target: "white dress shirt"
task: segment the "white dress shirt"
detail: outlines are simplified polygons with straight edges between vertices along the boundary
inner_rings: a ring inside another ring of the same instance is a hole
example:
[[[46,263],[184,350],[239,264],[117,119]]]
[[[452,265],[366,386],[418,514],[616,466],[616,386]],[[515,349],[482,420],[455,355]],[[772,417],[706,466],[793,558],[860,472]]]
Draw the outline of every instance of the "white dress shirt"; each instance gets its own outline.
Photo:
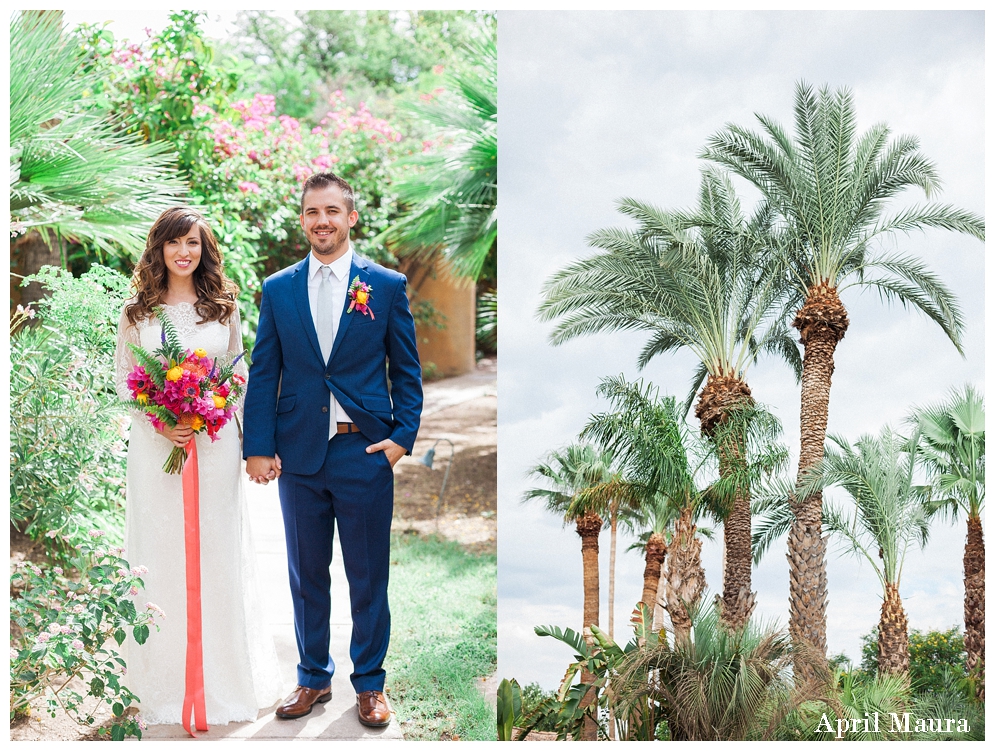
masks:
[[[349,277],[353,256],[352,243],[345,254],[330,264],[331,273],[328,280],[331,287],[331,305],[333,325],[333,331],[337,333],[349,286]],[[321,283],[321,268],[324,264],[313,255],[309,253],[308,284],[308,293],[311,316],[316,329],[318,325],[318,290]],[[354,422],[330,392],[329,413],[335,419],[330,419],[329,440],[337,433],[337,422]]]

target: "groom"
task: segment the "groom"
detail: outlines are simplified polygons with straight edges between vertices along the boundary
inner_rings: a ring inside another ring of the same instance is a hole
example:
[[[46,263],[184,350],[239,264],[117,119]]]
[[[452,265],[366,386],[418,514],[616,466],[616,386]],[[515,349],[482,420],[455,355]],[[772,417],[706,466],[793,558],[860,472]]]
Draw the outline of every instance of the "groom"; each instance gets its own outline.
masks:
[[[303,186],[300,222],[312,250],[304,260],[273,275],[264,281],[256,342],[245,401],[244,453],[250,478],[263,484],[277,476],[285,529],[299,660],[297,688],[275,714],[286,719],[309,715],[314,704],[329,701],[335,664],[330,654],[330,567],[334,529],[338,525],[344,565],[349,585],[353,626],[350,650],[360,723],[376,728],[390,724],[390,709],[383,692],[385,675],[382,664],[388,646],[390,626],[388,603],[389,537],[393,504],[393,464],[412,449],[420,421],[422,390],[414,324],[405,291],[406,277],[354,254],[348,235],[358,218],[350,185],[328,171],[312,175]]]

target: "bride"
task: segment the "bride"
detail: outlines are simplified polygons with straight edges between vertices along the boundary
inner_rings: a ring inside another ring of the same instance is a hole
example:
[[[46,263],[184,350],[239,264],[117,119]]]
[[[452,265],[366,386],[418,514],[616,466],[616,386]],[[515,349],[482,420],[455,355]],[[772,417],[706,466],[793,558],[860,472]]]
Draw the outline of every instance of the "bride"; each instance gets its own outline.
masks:
[[[157,431],[144,415],[133,415],[127,462],[126,557],[133,566],[145,566],[145,596],[167,615],[143,646],[126,642],[127,684],[140,699],[140,715],[150,724],[180,724],[186,684],[187,607],[182,476],[168,474],[161,469],[172,448],[196,440],[199,467],[201,585],[204,691],[208,724],[257,720],[258,710],[277,702],[282,686],[275,652],[255,590],[254,560],[244,495],[241,486],[240,429],[234,420],[219,431],[216,443],[182,425]],[[128,341],[151,352],[160,345],[161,328],[152,310],[158,306],[171,321],[185,349],[203,348],[212,359],[243,351],[235,285],[223,275],[221,254],[214,235],[201,215],[190,208],[170,208],[161,215],[152,228],[133,277],[134,296],[126,302],[120,319],[116,357],[116,386],[121,399],[132,399],[126,380],[135,363]],[[248,373],[241,359],[235,369],[244,378]]]

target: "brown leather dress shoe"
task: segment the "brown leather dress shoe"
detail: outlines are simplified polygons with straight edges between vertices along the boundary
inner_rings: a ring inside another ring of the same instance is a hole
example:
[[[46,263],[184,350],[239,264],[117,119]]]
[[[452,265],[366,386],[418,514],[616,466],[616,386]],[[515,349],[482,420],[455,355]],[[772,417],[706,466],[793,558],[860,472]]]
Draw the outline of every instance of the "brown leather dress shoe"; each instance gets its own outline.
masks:
[[[275,712],[276,717],[284,719],[293,719],[305,716],[311,713],[314,704],[328,702],[332,697],[330,686],[323,689],[314,689],[298,686],[295,690]]]
[[[384,727],[390,724],[391,718],[391,711],[389,703],[385,694],[379,691],[367,691],[357,694],[358,716],[361,724],[371,727]]]

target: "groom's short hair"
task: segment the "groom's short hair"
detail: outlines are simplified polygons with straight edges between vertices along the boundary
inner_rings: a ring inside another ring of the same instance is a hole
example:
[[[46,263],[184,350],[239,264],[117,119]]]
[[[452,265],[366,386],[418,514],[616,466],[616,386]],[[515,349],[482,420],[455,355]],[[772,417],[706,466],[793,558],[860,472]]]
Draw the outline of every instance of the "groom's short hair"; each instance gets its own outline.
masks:
[[[314,189],[320,189],[333,185],[337,187],[341,190],[349,212],[355,211],[354,191],[347,181],[331,172],[319,172],[308,177],[303,186],[301,197],[301,205],[300,210],[303,215],[304,208],[304,199],[308,191]]]

